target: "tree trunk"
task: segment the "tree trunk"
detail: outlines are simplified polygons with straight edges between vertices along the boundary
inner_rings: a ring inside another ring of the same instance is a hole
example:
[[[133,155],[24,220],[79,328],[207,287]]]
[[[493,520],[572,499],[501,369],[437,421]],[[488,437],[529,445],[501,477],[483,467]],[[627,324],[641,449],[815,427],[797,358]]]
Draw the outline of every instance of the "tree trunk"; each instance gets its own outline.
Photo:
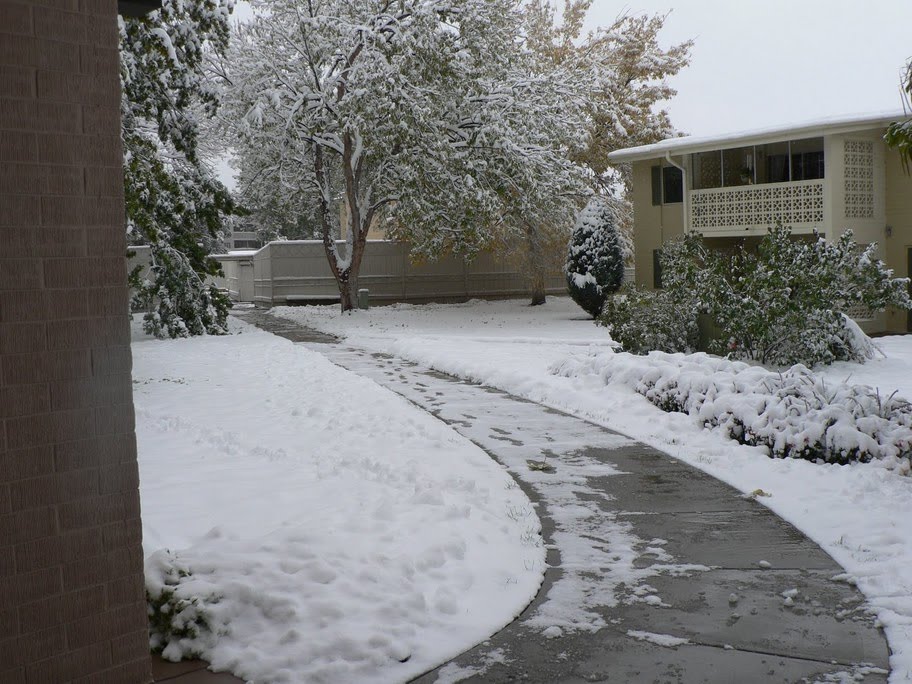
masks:
[[[316,143],[314,149],[314,173],[321,191],[320,198],[320,214],[322,237],[322,241],[329,266],[340,292],[340,302],[342,313],[355,308],[351,290],[350,281],[351,267],[340,271],[336,245],[332,231],[332,226],[330,198],[330,183],[328,169],[325,163],[322,148]]]
[[[343,312],[358,308],[357,294],[359,274],[369,230],[375,211],[369,207],[362,213],[362,159],[356,150],[360,147],[360,138],[348,131],[343,137],[343,152],[342,156],[346,203],[348,211],[351,253],[349,255],[349,264],[345,272],[346,277],[344,283],[340,281],[340,296]]]
[[[337,280],[337,284],[339,289],[341,310],[343,313],[349,311],[358,309],[357,296],[357,279],[352,279],[348,271],[342,277]]]
[[[358,309],[357,293],[359,274],[368,231],[374,215],[374,209],[370,208],[363,217],[358,200],[361,195],[361,163],[353,158],[353,150],[354,144],[350,135],[345,135],[344,140],[343,167],[345,182],[351,252],[348,256],[348,264],[344,269],[340,267],[338,253],[332,232],[329,177],[322,150],[318,144],[314,146],[314,170],[322,191],[320,201],[320,213],[324,250],[332,273],[336,281],[340,296],[340,305],[342,313]]]
[[[525,230],[528,242],[528,259],[531,296],[530,306],[538,306],[546,303],[545,282],[546,276],[539,234],[530,223],[525,222]]]

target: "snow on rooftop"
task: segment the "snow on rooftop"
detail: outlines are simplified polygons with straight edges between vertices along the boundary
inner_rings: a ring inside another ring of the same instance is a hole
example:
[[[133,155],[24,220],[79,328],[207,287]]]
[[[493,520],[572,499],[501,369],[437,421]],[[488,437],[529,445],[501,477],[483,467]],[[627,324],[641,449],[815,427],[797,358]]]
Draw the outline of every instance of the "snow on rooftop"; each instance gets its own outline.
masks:
[[[656,143],[617,150],[609,154],[609,160],[613,162],[629,162],[665,156],[665,152],[677,154],[704,151],[747,144],[795,138],[854,131],[869,128],[883,127],[895,121],[907,118],[911,115],[901,109],[848,115],[825,117],[784,125],[778,125],[756,129],[730,132],[705,136],[686,136],[670,138]]]

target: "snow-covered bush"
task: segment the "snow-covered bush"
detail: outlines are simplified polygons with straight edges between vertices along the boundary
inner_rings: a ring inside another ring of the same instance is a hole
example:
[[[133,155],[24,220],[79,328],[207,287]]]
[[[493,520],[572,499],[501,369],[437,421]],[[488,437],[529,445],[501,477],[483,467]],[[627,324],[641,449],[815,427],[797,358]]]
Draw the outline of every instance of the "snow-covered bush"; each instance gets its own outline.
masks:
[[[773,227],[753,250],[740,243],[730,254],[707,249],[697,233],[664,244],[661,256],[663,296],[642,297],[640,318],[662,320],[670,302],[679,304],[679,315],[694,318],[697,313],[705,314],[719,333],[708,344],[709,351],[772,366],[828,364],[838,360],[863,361],[870,356],[870,346],[860,329],[851,324],[846,314],[855,308],[879,312],[889,306],[911,308],[906,279],[896,278],[875,255],[876,245],[860,248],[849,230],[832,242],[817,236],[810,240],[794,239],[787,228]],[[608,315],[603,323],[622,332],[627,322],[622,317],[615,321]],[[688,351],[689,344],[665,345],[654,347],[665,351]],[[625,348],[642,354],[649,349],[633,345]]]
[[[185,658],[200,657],[214,638],[207,609],[205,603],[219,601],[217,596],[209,596],[203,600],[180,587],[192,576],[191,570],[166,550],[160,550],[151,555],[146,562],[146,597],[151,651],[175,662]]]
[[[858,308],[879,312],[888,306],[910,307],[906,279],[897,279],[874,255],[876,244],[862,249],[855,243],[852,231],[847,231],[836,240],[827,241],[817,236],[811,242],[793,239],[788,229],[776,226],[761,240],[755,252],[740,247],[730,258],[710,252],[705,255],[706,275],[694,281],[702,301],[724,336],[711,346],[711,351],[730,354],[735,358],[753,359],[765,364],[784,366],[799,363],[810,365],[841,360],[863,361],[852,341],[856,338],[846,326],[844,314]]]
[[[618,293],[607,298],[597,323],[608,328],[612,339],[620,344],[625,351],[637,354],[644,354],[654,350],[669,352],[696,350],[699,341],[696,303],[692,298],[678,299],[671,292],[663,290],[651,291],[636,285],[627,286]]]
[[[701,353],[689,355],[654,352],[645,357],[610,353],[568,359],[552,371],[562,376],[599,375],[606,383],[618,383],[633,389],[665,412],[684,412],[706,427],[723,431],[725,435],[743,444],[766,447],[769,455],[835,463],[884,459],[887,464],[908,473],[912,449],[912,405],[895,395],[883,396],[870,386],[841,384],[831,386],[800,364],[779,373]]]
[[[597,323],[608,328],[613,340],[621,344],[624,350],[636,354],[645,354],[651,351],[688,352],[696,350],[699,344],[698,315],[700,311],[700,303],[693,283],[699,276],[697,265],[702,262],[698,259],[702,244],[695,239],[679,240],[665,243],[661,256],[663,270],[668,269],[667,288],[653,291],[634,284],[627,286],[617,295],[607,298]]]
[[[569,245],[566,266],[566,273],[569,294],[577,304],[593,317],[598,316],[608,296],[618,290],[623,282],[625,258],[623,244],[612,205],[600,198],[593,198],[579,215]]]

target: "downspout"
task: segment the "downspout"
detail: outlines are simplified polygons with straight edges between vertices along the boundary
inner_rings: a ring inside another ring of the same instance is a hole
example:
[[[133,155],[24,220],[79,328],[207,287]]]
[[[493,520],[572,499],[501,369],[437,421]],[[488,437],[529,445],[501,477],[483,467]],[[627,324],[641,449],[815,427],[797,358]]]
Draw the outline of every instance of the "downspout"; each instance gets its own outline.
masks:
[[[683,211],[683,231],[686,235],[690,230],[689,223],[689,208],[688,175],[687,171],[685,167],[673,161],[670,152],[666,151],[665,156],[665,160],[672,166],[679,169],[682,173]]]

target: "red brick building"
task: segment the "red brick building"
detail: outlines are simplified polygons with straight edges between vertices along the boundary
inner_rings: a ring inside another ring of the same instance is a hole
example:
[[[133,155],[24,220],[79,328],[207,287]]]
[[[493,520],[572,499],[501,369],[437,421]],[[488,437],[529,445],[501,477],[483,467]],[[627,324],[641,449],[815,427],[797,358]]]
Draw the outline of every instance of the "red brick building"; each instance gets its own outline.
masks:
[[[0,682],[146,682],[151,681],[147,638],[127,302],[122,166],[119,118],[120,91],[116,0],[0,0]]]

